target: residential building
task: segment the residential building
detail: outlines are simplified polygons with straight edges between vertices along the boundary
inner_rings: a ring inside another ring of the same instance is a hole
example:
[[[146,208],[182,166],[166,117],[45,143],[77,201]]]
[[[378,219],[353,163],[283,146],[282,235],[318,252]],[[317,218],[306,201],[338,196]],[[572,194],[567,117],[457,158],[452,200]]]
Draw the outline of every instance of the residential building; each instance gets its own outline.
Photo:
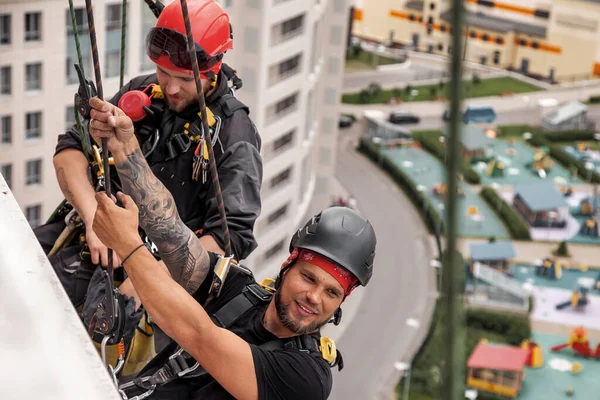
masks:
[[[335,163],[338,111],[348,24],[349,6],[347,0],[319,0],[308,2],[297,0],[250,0],[242,2],[222,0],[222,4],[230,14],[234,35],[234,49],[225,56],[225,62],[235,68],[244,84],[237,96],[251,108],[251,115],[262,137],[264,171],[262,193],[262,213],[255,228],[259,246],[246,263],[261,276],[274,276],[287,255],[290,236],[315,208],[325,208],[330,200],[330,183]],[[74,67],[77,57],[68,3],[57,0],[0,0],[0,161],[0,169],[32,226],[43,223],[63,198],[55,178],[52,159],[58,135],[74,123],[73,98],[78,86]],[[119,90],[121,0],[107,0],[93,5],[105,98]],[[154,66],[144,52],[145,33],[155,24],[156,19],[143,0],[130,0],[127,12],[127,27],[125,81],[140,74],[153,72]],[[93,79],[90,45],[84,0],[75,0],[75,15],[85,74]]]
[[[464,0],[465,9],[463,34],[467,43],[462,57],[467,60],[515,70],[535,77],[552,81],[571,81],[600,75],[600,3],[578,0],[496,0],[490,1]],[[410,46],[419,51],[447,55],[452,52],[451,2],[447,0],[380,0],[376,1],[356,0],[352,31],[355,36],[378,42]]]

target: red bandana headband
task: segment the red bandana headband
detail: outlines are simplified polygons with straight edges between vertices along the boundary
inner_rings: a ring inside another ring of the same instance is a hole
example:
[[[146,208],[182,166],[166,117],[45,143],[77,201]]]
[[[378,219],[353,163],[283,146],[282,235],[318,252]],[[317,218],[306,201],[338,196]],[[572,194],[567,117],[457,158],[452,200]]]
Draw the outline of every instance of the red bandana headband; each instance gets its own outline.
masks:
[[[302,249],[299,253],[296,247],[282,266],[282,269],[286,267],[296,260],[304,261],[321,268],[338,281],[343,288],[344,292],[344,297],[347,297],[357,285],[358,279],[344,268],[337,265],[326,258],[314,252]]]

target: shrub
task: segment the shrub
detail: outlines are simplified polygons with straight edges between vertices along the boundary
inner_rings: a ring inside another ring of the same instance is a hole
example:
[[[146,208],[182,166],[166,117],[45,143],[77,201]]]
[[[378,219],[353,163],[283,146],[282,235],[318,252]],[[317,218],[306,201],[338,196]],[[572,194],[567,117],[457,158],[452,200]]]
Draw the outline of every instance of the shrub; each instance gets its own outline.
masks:
[[[479,85],[481,83],[481,79],[479,75],[478,74],[474,74],[472,78],[472,81],[473,85]]]
[[[522,340],[529,338],[531,334],[530,320],[528,316],[515,314],[501,313],[486,310],[472,309],[466,309],[466,325],[470,327],[475,327],[497,333],[505,337],[508,343],[515,346],[519,346]]]
[[[558,256],[568,257],[569,255],[569,254],[566,241],[561,241],[555,253]]]
[[[589,103],[595,104],[596,103],[600,103],[600,96],[591,96],[589,99]]]
[[[527,225],[520,215],[496,193],[496,191],[490,187],[485,186],[481,191],[480,195],[496,213],[509,231],[513,239],[522,240],[530,240],[529,230]]]

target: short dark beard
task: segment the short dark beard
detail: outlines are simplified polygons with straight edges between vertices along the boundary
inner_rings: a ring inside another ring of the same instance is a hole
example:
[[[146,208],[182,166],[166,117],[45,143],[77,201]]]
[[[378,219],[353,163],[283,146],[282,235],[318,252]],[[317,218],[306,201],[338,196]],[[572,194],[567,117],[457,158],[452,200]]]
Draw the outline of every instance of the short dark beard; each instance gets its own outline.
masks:
[[[292,332],[297,335],[304,335],[316,331],[327,323],[330,318],[328,318],[324,321],[316,321],[308,325],[303,325],[298,323],[290,318],[290,308],[294,300],[289,303],[283,303],[281,299],[281,286],[280,289],[276,291],[274,299],[277,314],[283,326]]]

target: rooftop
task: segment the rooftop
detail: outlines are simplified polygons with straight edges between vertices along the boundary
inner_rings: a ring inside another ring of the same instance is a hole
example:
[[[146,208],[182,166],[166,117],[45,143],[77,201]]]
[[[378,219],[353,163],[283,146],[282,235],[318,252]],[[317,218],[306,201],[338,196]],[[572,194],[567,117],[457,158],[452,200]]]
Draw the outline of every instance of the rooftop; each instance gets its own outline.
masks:
[[[547,27],[535,25],[487,15],[481,12],[464,11],[464,15],[465,21],[465,25],[469,26],[478,27],[501,33],[506,33],[512,31],[540,37],[546,37],[547,33]],[[452,18],[452,13],[450,9],[440,13],[440,19],[450,22]]]
[[[470,256],[473,261],[491,261],[512,259],[516,257],[516,253],[512,242],[505,242],[479,243],[471,243],[469,247],[470,251]]]
[[[553,125],[557,125],[581,114],[582,113],[587,112],[588,108],[585,104],[577,101],[573,101],[563,105],[559,107],[547,114],[543,116],[543,122]]]
[[[461,127],[461,142],[465,148],[469,150],[473,150],[478,149],[485,148],[495,143],[494,139],[488,137],[483,129],[476,125],[472,124],[463,124]],[[442,135],[448,136],[448,128],[446,127],[442,129]]]
[[[506,345],[493,344],[487,343],[479,343],[474,350],[467,362],[467,366],[471,368],[479,368],[492,369],[506,371],[519,371],[523,370],[528,355],[527,351],[520,348]]]
[[[551,210],[567,207],[569,207],[563,196],[550,182],[534,182],[536,183],[531,183],[515,186],[515,191],[531,211],[536,212]]]

